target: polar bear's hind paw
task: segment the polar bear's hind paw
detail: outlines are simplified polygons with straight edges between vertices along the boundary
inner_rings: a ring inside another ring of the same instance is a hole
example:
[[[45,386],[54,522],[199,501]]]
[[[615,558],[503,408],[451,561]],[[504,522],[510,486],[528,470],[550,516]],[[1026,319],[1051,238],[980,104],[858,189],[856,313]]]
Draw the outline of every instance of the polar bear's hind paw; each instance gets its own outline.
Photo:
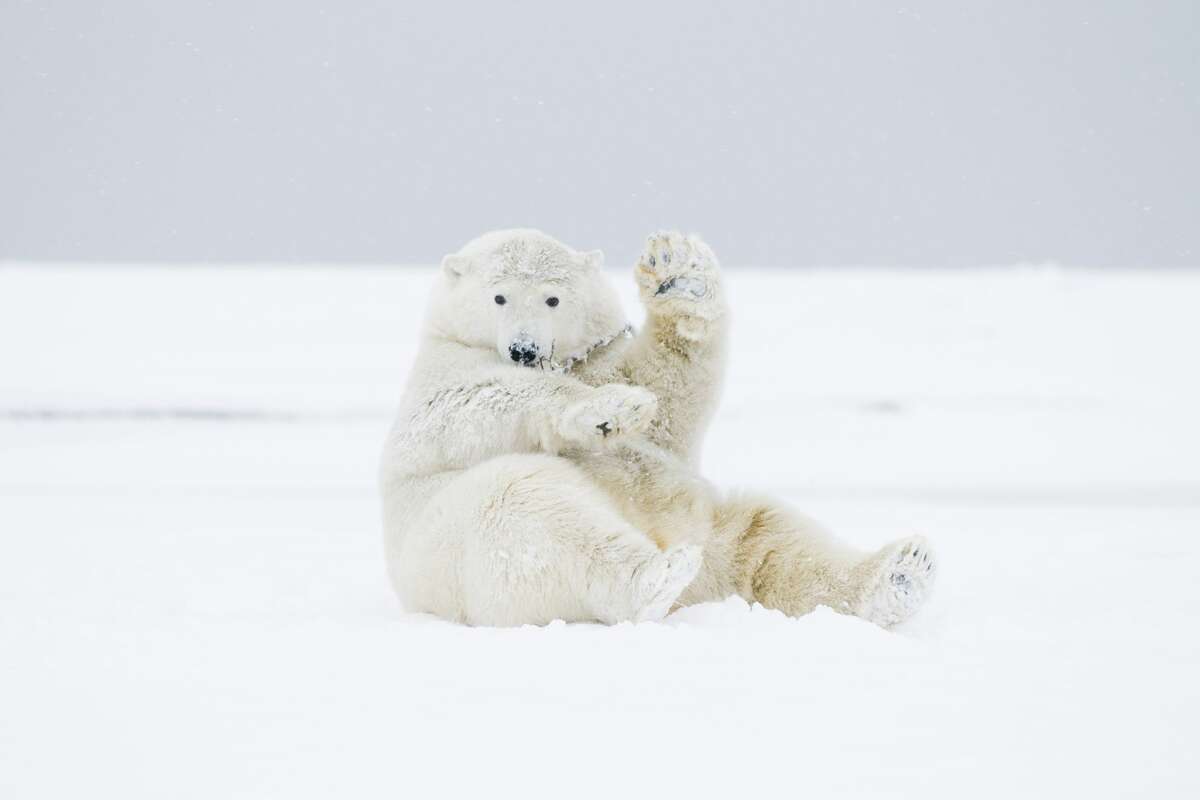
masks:
[[[915,537],[894,544],[886,548],[872,561],[875,568],[868,582],[858,615],[883,627],[889,627],[908,619],[920,608],[932,587],[936,574],[936,561],[927,542],[922,537]]]
[[[702,549],[699,545],[685,544],[676,546],[658,555],[641,572],[635,582],[635,592],[641,598],[641,609],[634,614],[634,622],[659,621],[667,615],[678,598],[696,576],[702,564]]]

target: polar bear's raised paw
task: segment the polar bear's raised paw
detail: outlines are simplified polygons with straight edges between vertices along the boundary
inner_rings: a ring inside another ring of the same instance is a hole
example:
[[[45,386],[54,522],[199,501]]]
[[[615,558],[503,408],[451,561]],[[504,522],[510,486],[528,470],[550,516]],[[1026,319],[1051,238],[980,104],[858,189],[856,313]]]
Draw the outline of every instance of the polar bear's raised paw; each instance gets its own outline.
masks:
[[[889,627],[910,618],[923,603],[932,587],[936,574],[936,561],[928,544],[923,537],[914,537],[889,545],[868,562],[871,572],[857,615],[884,627]]]
[[[635,269],[635,274],[643,300],[651,314],[678,318],[679,332],[690,339],[702,338],[708,323],[722,314],[719,269],[715,255],[709,246],[698,237],[677,232],[661,232],[650,236]]]
[[[633,622],[657,621],[665,617],[681,594],[694,579],[702,564],[702,549],[699,545],[685,544],[676,546],[658,555],[639,571],[635,579],[635,604],[641,607],[634,615]]]

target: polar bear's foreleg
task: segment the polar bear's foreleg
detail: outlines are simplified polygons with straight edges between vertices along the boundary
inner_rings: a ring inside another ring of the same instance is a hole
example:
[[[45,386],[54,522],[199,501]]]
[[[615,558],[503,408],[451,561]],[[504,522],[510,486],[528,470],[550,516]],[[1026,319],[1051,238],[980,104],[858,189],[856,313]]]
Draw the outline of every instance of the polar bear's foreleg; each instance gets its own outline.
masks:
[[[410,606],[476,625],[544,624],[556,619],[609,622],[655,620],[665,615],[700,568],[701,549],[689,544],[662,551],[617,513],[606,496],[575,466],[564,459],[543,455],[500,456],[465,472],[433,499],[405,544],[406,573],[419,585],[424,575],[451,576],[452,586],[425,586],[426,596],[443,600],[441,607],[424,607],[420,597],[405,591]],[[442,563],[453,566],[451,570],[436,568]]]
[[[659,398],[658,415],[648,434],[652,442],[694,465],[706,426],[718,402],[724,370],[728,315],[717,259],[709,246],[697,237],[670,231],[651,235],[634,272],[647,316],[645,325],[625,351],[615,380],[623,380],[654,392]]]
[[[936,563],[928,545],[920,536],[897,541],[872,554],[864,554],[837,541],[813,521],[770,500],[737,499],[726,503],[716,511],[713,533],[705,549],[705,565],[696,580],[680,599],[686,604],[735,594],[794,616],[806,614],[821,604],[841,613],[856,615],[885,627],[901,622],[917,611],[927,595],[936,574]]]

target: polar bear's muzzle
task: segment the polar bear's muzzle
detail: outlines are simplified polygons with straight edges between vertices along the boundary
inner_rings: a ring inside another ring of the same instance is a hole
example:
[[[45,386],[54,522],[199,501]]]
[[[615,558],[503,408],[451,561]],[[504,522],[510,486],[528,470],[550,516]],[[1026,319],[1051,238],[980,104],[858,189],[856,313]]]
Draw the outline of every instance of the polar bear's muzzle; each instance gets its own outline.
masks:
[[[526,366],[531,366],[539,360],[540,353],[537,345],[531,336],[525,333],[520,333],[511,342],[508,349],[509,356],[513,362]]]

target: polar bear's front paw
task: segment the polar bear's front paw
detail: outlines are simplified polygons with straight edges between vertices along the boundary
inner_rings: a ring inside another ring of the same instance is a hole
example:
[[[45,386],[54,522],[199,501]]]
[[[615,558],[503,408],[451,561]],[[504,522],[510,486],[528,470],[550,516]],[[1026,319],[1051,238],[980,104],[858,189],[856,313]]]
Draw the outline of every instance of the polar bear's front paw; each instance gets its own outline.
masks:
[[[723,312],[719,269],[715,255],[709,246],[698,237],[677,232],[660,232],[649,237],[644,251],[635,269],[635,274],[643,300],[650,314],[676,318],[678,330],[686,339],[702,339],[710,326]]]
[[[617,440],[624,436],[640,433],[647,428],[657,412],[657,398],[653,393],[641,387],[611,384],[596,388],[590,397],[567,408],[562,417],[559,427],[561,435],[569,441],[582,444],[600,444]]]
[[[890,544],[868,561],[869,571],[862,601],[856,615],[884,627],[889,627],[907,619],[919,609],[932,587],[936,574],[936,561],[928,544],[923,537],[915,537]]]

